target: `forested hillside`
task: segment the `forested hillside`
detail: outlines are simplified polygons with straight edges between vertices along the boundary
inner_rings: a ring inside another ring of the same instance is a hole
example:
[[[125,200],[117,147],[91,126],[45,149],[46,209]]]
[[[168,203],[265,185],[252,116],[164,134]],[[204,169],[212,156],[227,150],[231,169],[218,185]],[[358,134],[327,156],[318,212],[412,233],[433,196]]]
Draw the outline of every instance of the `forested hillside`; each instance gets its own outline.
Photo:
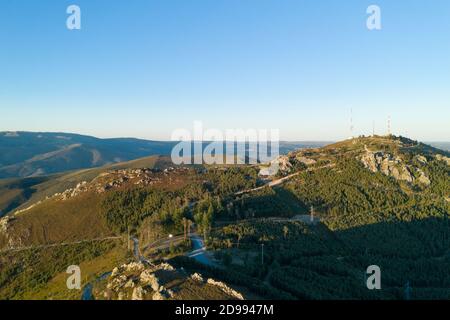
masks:
[[[129,234],[136,238],[143,253],[149,259],[173,259],[173,264],[195,273],[200,272],[233,285],[246,288],[250,294],[260,298],[303,299],[450,299],[450,279],[447,271],[450,266],[450,206],[449,153],[402,137],[361,137],[318,148],[297,150],[277,159],[283,165],[275,176],[261,175],[263,165],[221,165],[173,166],[163,158],[135,162],[75,174],[77,185],[44,197],[34,205],[1,219],[0,246],[7,253],[0,253],[4,266],[12,249],[25,248],[17,257],[28,257],[27,248],[87,239],[116,237],[111,247],[103,245],[85,257],[90,260],[120,252],[127,246],[121,241]],[[56,248],[34,251],[33,258],[47,277],[40,277],[33,290],[37,296],[49,288],[42,281],[51,281],[61,272],[63,263],[52,266],[46,262],[49,254],[56,254]],[[19,258],[10,266],[0,285],[0,291],[5,297],[16,298],[21,296],[24,288],[10,283],[7,279],[16,279],[23,270]],[[207,265],[184,256],[190,249],[192,244],[186,233],[203,238],[213,262]],[[378,265],[382,273],[382,290],[368,290],[366,284],[366,268],[371,265]],[[48,185],[53,179],[41,181],[30,180],[30,185]],[[111,266],[112,261],[109,257],[101,266]],[[58,175],[59,183],[67,181],[68,177]]]

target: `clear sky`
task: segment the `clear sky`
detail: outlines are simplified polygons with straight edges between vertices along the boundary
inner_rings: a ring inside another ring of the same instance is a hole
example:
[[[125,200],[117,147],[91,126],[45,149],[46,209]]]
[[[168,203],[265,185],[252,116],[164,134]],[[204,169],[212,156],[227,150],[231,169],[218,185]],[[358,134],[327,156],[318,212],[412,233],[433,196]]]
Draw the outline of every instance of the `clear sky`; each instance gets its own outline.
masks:
[[[392,115],[392,132],[421,140],[450,140],[450,1],[446,0],[319,0],[39,0],[2,0],[0,4],[0,131],[59,131],[81,133],[104,137],[133,137],[168,140],[174,128],[192,129],[194,120],[201,120],[207,128],[254,128],[279,129],[282,140],[336,140],[349,137],[350,108],[353,112],[355,134],[371,134],[373,120],[377,134],[386,133],[387,116]],[[366,27],[367,7],[376,3],[381,9],[382,31],[369,31]],[[81,7],[81,30],[66,29],[67,8],[71,3]]]

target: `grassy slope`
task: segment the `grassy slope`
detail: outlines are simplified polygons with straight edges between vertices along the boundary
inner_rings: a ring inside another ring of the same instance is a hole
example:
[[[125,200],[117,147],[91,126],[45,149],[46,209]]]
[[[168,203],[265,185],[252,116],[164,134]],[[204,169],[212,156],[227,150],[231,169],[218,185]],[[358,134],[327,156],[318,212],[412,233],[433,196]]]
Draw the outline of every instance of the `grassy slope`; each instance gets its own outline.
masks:
[[[80,196],[63,201],[50,200],[44,202],[38,206],[19,214],[12,223],[11,230],[11,234],[21,239],[21,244],[25,246],[29,245],[46,244],[97,238],[111,235],[104,219],[99,213],[99,208],[101,197],[96,194],[82,194]]]
[[[359,212],[383,208],[385,203],[393,205],[398,203],[402,205],[410,205],[404,198],[396,198],[401,195],[398,183],[379,173],[374,175],[359,165],[353,165],[355,154],[360,153],[365,144],[369,144],[371,149],[380,148],[388,148],[400,152],[405,151],[396,148],[395,143],[388,139],[378,139],[373,141],[369,140],[362,140],[355,143],[347,141],[329,147],[318,152],[339,148],[350,151],[347,155],[353,158],[352,163],[346,163],[331,170],[321,170],[314,173],[303,174],[286,185],[276,193],[279,202],[294,206],[296,199],[308,205],[299,209],[309,209],[309,204],[314,204],[316,209],[326,214],[328,209],[335,207],[340,211],[344,205],[348,212],[339,216],[333,229],[339,230],[341,222],[346,221],[347,225],[359,226],[376,222],[369,219],[371,214],[367,213],[360,217]],[[30,233],[30,243],[42,243],[57,242],[69,239],[92,238],[109,234],[105,223],[98,213],[98,205],[101,198],[97,195],[84,195],[64,202],[49,201],[20,215],[20,228],[15,231],[18,235],[22,233]],[[58,177],[59,183],[51,180],[42,182],[50,185],[46,190],[60,187],[62,183],[86,180],[90,180],[105,169],[96,169],[84,170]],[[107,168],[116,169],[134,167],[149,167],[162,164],[166,165],[163,158],[156,160],[152,157],[112,166]],[[352,233],[339,232],[335,235],[342,239],[353,238],[350,242],[361,243],[361,232],[356,238]],[[290,255],[292,250],[296,255],[302,251],[298,248],[306,249],[305,254],[310,254],[302,242],[297,248],[293,242],[294,250],[286,249],[286,255]],[[375,252],[378,247],[382,256],[387,251],[375,242],[369,241]],[[394,249],[403,245],[403,240],[398,233],[392,239],[401,239],[400,243],[392,243]],[[407,207],[405,215],[400,211],[401,216],[405,216],[405,224],[411,215]],[[406,149],[418,152],[424,149],[419,146]],[[375,240],[378,236],[378,229],[371,228]],[[392,230],[387,226],[380,226],[380,230]],[[443,253],[441,246],[436,251],[438,255]],[[447,229],[441,227],[435,229],[439,232]],[[420,230],[416,226],[410,225],[415,230]],[[441,212],[436,212],[435,216],[441,216]],[[417,210],[423,207],[415,205]],[[359,246],[354,246],[356,250],[360,250]],[[389,188],[396,189],[393,193]],[[391,216],[396,216],[388,211]],[[300,208],[295,208],[295,212]]]
[[[165,167],[168,163],[167,158],[158,156],[152,156],[127,162],[120,163],[98,168],[80,170],[63,174],[59,174],[48,176],[32,178],[14,179],[8,179],[0,180],[0,211],[4,214],[19,209],[25,208],[56,193],[59,193],[76,186],[79,182],[92,180],[101,173],[110,170],[116,170],[128,168],[144,168]]]
[[[127,253],[125,249],[120,246],[117,246],[110,251],[102,255],[91,260],[86,260],[79,264],[81,272],[82,282],[81,286],[83,287],[87,284],[95,281],[98,277],[110,271],[115,267],[125,262],[127,258]],[[69,275],[65,272],[61,272],[56,275],[41,288],[34,292],[28,292],[24,295],[24,299],[45,300],[51,299],[56,300],[78,300],[81,296],[81,291],[77,290],[68,290],[67,287],[66,282]]]
[[[109,271],[116,265],[126,260],[126,253],[120,240],[106,241],[79,244],[68,246],[36,249],[13,252],[0,253],[0,299],[78,299],[82,296],[80,291],[70,291],[66,289],[65,282],[68,276],[65,272],[70,265],[80,265],[83,285],[104,272]]]

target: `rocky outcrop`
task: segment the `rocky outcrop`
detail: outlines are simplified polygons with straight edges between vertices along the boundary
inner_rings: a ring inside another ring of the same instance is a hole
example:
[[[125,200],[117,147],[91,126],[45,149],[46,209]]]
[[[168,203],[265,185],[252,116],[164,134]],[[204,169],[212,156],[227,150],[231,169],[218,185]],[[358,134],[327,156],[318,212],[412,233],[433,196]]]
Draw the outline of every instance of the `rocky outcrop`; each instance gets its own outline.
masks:
[[[431,183],[431,181],[422,170],[418,169],[416,169],[419,175],[419,178],[416,180],[420,183],[424,185],[429,186]]]
[[[6,216],[0,219],[0,233],[7,234],[8,230],[9,223],[13,220],[13,217],[9,216]]]
[[[278,156],[277,158],[271,161],[268,165],[269,166],[262,167],[259,172],[260,177],[261,176],[273,176],[277,174],[279,172],[288,173],[292,170],[292,165],[290,161],[288,156]]]
[[[194,279],[192,280],[197,281],[203,283],[204,281],[204,280],[201,274],[197,273],[195,273],[191,275],[191,279]]]
[[[414,177],[410,170],[407,166],[402,163],[402,159],[399,157],[395,157],[389,153],[385,153],[381,151],[373,152],[366,150],[366,153],[361,157],[361,161],[366,168],[373,172],[380,172],[388,176],[394,177],[396,180],[400,180],[410,182],[414,182]]]
[[[199,290],[192,296],[196,297],[201,296],[201,292],[205,286],[209,286],[207,292],[211,292],[211,286],[214,286],[213,291],[217,295],[218,293],[225,298],[232,299],[244,299],[242,295],[238,292],[229,287],[224,283],[212,279],[204,280],[201,274],[195,273],[190,276],[186,275],[186,270],[178,270],[168,263],[163,263],[154,265],[149,263],[131,262],[114,268],[110,276],[101,281],[107,281],[100,285],[101,290],[93,290],[95,297],[99,297],[103,299],[132,300],[162,300],[184,298],[192,294],[193,290]]]
[[[144,271],[140,274],[140,280],[142,284],[149,285],[152,289],[154,291],[160,291],[161,285],[156,275],[155,275],[153,270],[149,269]]]
[[[366,149],[366,153],[361,156],[361,161],[366,168],[373,172],[380,172],[395,179],[412,183],[416,181],[425,186],[429,186],[431,182],[430,178],[419,168],[412,167],[411,165],[406,165],[400,157],[395,157],[389,153],[381,152],[383,151],[373,152]],[[421,155],[416,156],[416,158],[421,164],[428,164],[428,159]],[[416,171],[416,175],[412,173]]]
[[[132,295],[132,300],[143,300],[146,293],[146,292],[142,287],[138,286],[139,287],[134,288]]]
[[[78,183],[75,187],[67,189],[62,192],[58,192],[46,197],[45,200],[41,200],[33,204],[26,208],[15,211],[15,215],[29,210],[47,200],[65,201],[73,198],[88,192],[93,192],[99,194],[103,193],[109,190],[121,187],[127,184],[149,186],[163,181],[163,177],[172,174],[177,174],[183,172],[189,169],[182,167],[178,168],[178,167],[161,173],[159,169],[150,169],[146,168],[138,169],[129,169],[113,170],[99,174],[97,177],[90,182],[84,181]]]
[[[140,272],[144,270],[145,268],[144,264],[141,262],[133,262],[127,265],[123,265],[123,269],[127,272]]]
[[[304,156],[298,155],[296,158],[298,162],[302,163],[308,166],[311,165],[315,164],[316,162],[316,160],[308,158]]]
[[[447,165],[450,165],[450,158],[442,155],[440,154],[438,154],[435,156],[437,160],[446,162]]]
[[[239,300],[244,300],[244,297],[240,293],[229,287],[224,283],[219,281],[215,281],[215,280],[210,278],[207,281],[208,284],[215,286],[219,288],[225,293]]]
[[[416,158],[420,163],[425,164],[428,162],[426,157],[422,155],[418,155],[417,157],[416,155]]]
[[[170,295],[167,291],[164,290],[164,291],[155,292],[152,297],[152,300],[166,300],[172,297]]]
[[[158,272],[175,273],[177,270],[167,263],[163,263],[158,265],[150,265],[139,262],[130,262],[132,263],[122,265],[113,269],[110,276],[107,281],[106,288],[100,296],[113,298],[120,300],[136,300],[155,299],[159,300],[168,299],[173,296],[173,291],[167,290],[163,285],[165,282],[156,276]]]

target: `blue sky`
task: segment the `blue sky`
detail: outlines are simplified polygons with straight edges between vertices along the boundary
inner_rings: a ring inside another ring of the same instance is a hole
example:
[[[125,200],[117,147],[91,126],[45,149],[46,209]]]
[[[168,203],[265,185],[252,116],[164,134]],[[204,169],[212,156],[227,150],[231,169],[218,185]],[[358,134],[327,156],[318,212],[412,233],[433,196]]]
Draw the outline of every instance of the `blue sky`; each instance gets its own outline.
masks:
[[[55,131],[75,132],[103,137],[129,136],[151,139],[170,139],[171,132],[177,128],[192,129],[194,120],[202,120],[206,128],[279,128],[282,140],[335,140],[348,137],[350,112],[352,108],[356,134],[371,134],[374,120],[377,133],[385,133],[387,117],[391,114],[393,132],[421,140],[450,140],[450,2],[446,0],[371,1],[359,0],[303,0],[70,0],[16,0],[0,2],[0,130]],[[382,31],[369,31],[366,27],[366,8],[375,3],[381,8]],[[71,4],[79,5],[82,13],[82,29],[71,31],[66,28],[66,8]]]

